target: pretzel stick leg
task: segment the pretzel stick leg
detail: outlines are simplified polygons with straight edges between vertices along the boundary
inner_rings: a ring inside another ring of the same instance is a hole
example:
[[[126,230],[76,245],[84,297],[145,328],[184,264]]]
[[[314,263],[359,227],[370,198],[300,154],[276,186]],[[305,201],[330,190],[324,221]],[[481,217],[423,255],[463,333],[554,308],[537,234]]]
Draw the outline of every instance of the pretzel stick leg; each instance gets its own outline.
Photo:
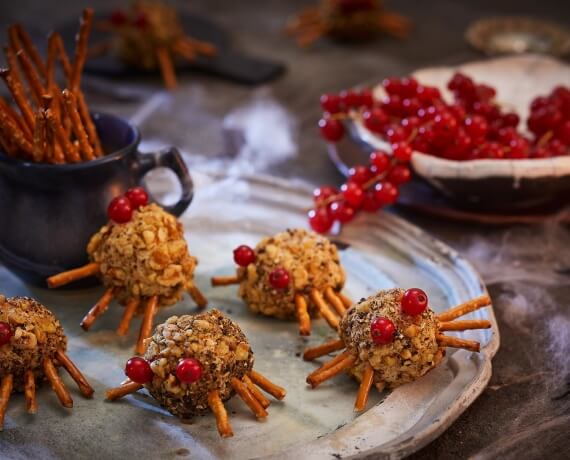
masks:
[[[345,359],[346,358],[350,356],[350,352],[348,351],[343,351],[345,352],[341,353],[332,359],[326,362],[321,366],[310,374],[309,374],[308,378],[311,378],[334,366]]]
[[[188,291],[190,295],[199,308],[204,308],[207,306],[208,302],[207,300],[201,291],[192,283],[188,289]]]
[[[24,391],[26,402],[27,408],[27,412],[31,414],[36,414],[38,405],[37,403],[36,392],[35,377],[32,370],[26,370],[24,377]]]
[[[195,52],[191,47],[187,46],[185,46],[184,42],[182,40],[178,40],[173,46],[173,50],[179,55],[189,61],[194,61],[196,57],[196,53]]]
[[[310,384],[312,388],[315,388],[325,381],[337,375],[351,367],[356,362],[356,357],[352,355],[349,355],[335,365],[328,368],[318,373],[313,373],[307,377],[307,383]]]
[[[140,328],[139,335],[135,351],[138,354],[143,354],[145,350],[145,339],[151,335],[154,317],[155,316],[158,304],[158,296],[153,296],[148,299],[142,323]]]
[[[342,317],[346,310],[342,301],[331,287],[327,287],[324,292],[325,298],[329,304],[333,306],[337,313]]]
[[[156,53],[157,59],[166,88],[170,90],[174,89],[177,85],[177,81],[176,76],[174,70],[174,66],[171,57],[167,48],[162,46],[157,48]]]
[[[112,40],[108,40],[103,42],[98,43],[90,47],[87,52],[87,58],[92,59],[98,57],[107,53],[112,49],[112,44],[113,44]]]
[[[439,331],[460,331],[474,329],[487,329],[491,327],[491,323],[487,320],[458,320],[460,321],[445,322],[441,322],[438,327]]]
[[[339,320],[337,316],[333,313],[325,302],[320,292],[313,288],[310,293],[311,300],[315,305],[321,314],[330,326],[334,329],[338,329]]]
[[[345,343],[340,339],[327,342],[316,347],[305,349],[303,356],[303,360],[310,361],[333,352],[341,350],[345,348]]]
[[[337,294],[343,303],[345,307],[345,309],[349,309],[353,304],[354,302],[347,296],[341,292],[340,292]]]
[[[261,374],[253,370],[251,370],[249,374],[250,379],[258,386],[263,390],[277,399],[282,400],[286,395],[286,390],[283,388],[275,384],[269,380]]]
[[[73,408],[73,401],[65,385],[58,374],[56,369],[51,359],[45,358],[43,362],[43,369],[45,374],[48,379],[53,390],[58,397],[60,402],[64,407],[69,408]]]
[[[127,334],[129,329],[130,323],[140,303],[140,299],[132,297],[128,300],[120,323],[117,330],[118,335],[123,336]]]
[[[13,387],[13,374],[8,374],[3,377],[0,386],[0,432],[3,431],[4,422],[5,414]]]
[[[246,385],[234,376],[231,380],[231,384],[235,391],[248,406],[253,412],[257,419],[261,419],[267,417],[267,413],[266,411],[259,402],[248,389]]]
[[[184,37],[181,41],[187,48],[196,50],[199,53],[205,56],[211,57],[216,55],[218,51],[216,46],[210,43],[189,37]]]
[[[99,264],[95,263],[90,263],[84,266],[54,275],[47,279],[47,283],[50,288],[54,288],[59,287],[84,278],[95,275],[99,272]]]
[[[437,318],[440,322],[444,322],[451,321],[457,318],[465,315],[471,312],[491,304],[491,300],[488,295],[484,295],[454,307],[447,311],[439,314]]]
[[[226,276],[212,277],[211,282],[212,286],[223,286],[235,284],[239,284],[241,282],[241,278],[237,275],[233,275],[231,276]]]
[[[296,314],[299,325],[299,334],[302,336],[307,336],[311,334],[311,320],[308,311],[307,302],[304,296],[300,294],[296,294],[295,297]]]
[[[87,380],[80,371],[65,353],[60,349],[55,353],[58,361],[65,369],[73,379],[76,383],[81,392],[84,396],[88,398],[92,397],[94,390],[91,386]]]
[[[79,325],[86,331],[94,324],[95,320],[107,310],[111,301],[112,301],[114,293],[114,288],[108,288],[103,295],[93,307],[89,311],[83,319]]]
[[[218,390],[211,390],[208,395],[208,404],[214,415],[216,419],[217,428],[220,435],[224,438],[233,436],[233,432],[228,418],[227,412],[221,399]]]
[[[144,386],[135,382],[129,381],[128,382],[118,387],[110,389],[106,391],[106,400],[113,401],[119,399],[127,395],[135,392],[143,388]]]
[[[251,380],[247,375],[244,375],[243,381],[247,387],[247,388],[261,405],[265,409],[270,406],[270,402],[263,394],[259,389]]]
[[[368,399],[369,393],[373,380],[374,371],[370,364],[367,364],[363,374],[356,400],[354,410],[356,412],[360,412],[364,410],[366,406]]]
[[[436,337],[437,343],[441,346],[457,348],[462,348],[474,352],[480,352],[480,343],[472,340],[462,339],[456,337],[446,336],[439,333]]]

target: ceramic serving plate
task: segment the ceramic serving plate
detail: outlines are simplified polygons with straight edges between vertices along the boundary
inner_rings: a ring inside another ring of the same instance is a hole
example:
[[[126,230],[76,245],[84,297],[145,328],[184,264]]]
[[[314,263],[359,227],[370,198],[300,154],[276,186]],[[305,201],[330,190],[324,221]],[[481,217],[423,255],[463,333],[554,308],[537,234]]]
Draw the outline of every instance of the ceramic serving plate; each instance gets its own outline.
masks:
[[[553,202],[567,202],[570,197],[570,156],[543,159],[521,160],[476,160],[459,162],[440,158],[414,151],[411,163],[414,170],[447,197],[467,208],[493,212],[537,209]],[[489,84],[497,89],[498,102],[506,108],[519,114],[525,124],[530,103],[536,96],[548,94],[556,85],[570,85],[570,66],[553,58],[537,55],[526,55],[474,62],[455,67],[440,67],[423,69],[414,73],[419,82],[438,87],[445,99],[451,100],[451,95],[445,86],[453,74],[458,70],[472,77],[477,82]],[[385,141],[365,128],[361,122],[351,123],[350,131],[353,137],[367,149],[390,149]],[[383,89],[380,84],[375,90],[376,97],[382,97]]]
[[[492,307],[475,312],[471,317],[489,319],[492,329],[466,332],[460,335],[481,341],[481,354],[449,349],[443,364],[420,380],[390,392],[372,394],[368,411],[356,416],[352,409],[359,384],[347,377],[336,378],[313,391],[305,385],[305,377],[319,364],[305,362],[298,356],[306,346],[318,344],[334,335],[322,319],[317,321],[310,339],[299,338],[296,324],[251,315],[236,295],[236,287],[210,288],[210,276],[233,273],[232,249],[240,243],[254,245],[263,237],[290,227],[306,226],[305,208],[311,203],[309,191],[274,179],[195,176],[197,192],[193,206],[182,216],[191,252],[198,257],[197,283],[209,299],[211,307],[218,307],[238,322],[252,343],[258,370],[289,391],[284,401],[272,403],[267,420],[260,424],[236,397],[227,403],[235,436],[226,440],[219,437],[211,413],[185,424],[159,407],[154,400],[142,392],[111,404],[103,400],[104,390],[124,380],[123,365],[132,354],[137,328],[134,324],[130,336],[120,340],[114,332],[122,311],[113,305],[87,334],[77,326],[85,312],[101,294],[101,289],[56,292],[29,288],[0,267],[0,286],[6,295],[32,295],[53,309],[62,322],[70,340],[69,353],[97,390],[93,401],[86,400],[74,391],[75,407],[70,413],[61,408],[52,393],[42,388],[39,393],[40,410],[34,418],[26,414],[22,395],[11,400],[0,442],[1,458],[94,458],[154,458],[245,459],[253,458],[314,459],[363,457],[372,453],[377,458],[400,458],[415,451],[441,434],[483,391],[491,375],[491,360],[499,345],[499,335]],[[348,273],[347,294],[356,299],[392,286],[420,287],[429,293],[432,306],[437,312],[485,292],[485,288],[475,270],[453,250],[393,215],[385,214],[362,216],[335,238],[340,243],[342,262]],[[156,320],[195,311],[189,300],[159,313]]]

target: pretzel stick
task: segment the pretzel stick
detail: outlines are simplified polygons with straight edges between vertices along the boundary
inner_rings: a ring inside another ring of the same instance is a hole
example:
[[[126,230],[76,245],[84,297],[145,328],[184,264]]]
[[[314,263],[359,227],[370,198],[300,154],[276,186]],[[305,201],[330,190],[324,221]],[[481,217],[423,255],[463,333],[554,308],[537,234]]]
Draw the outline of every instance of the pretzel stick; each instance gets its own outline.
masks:
[[[26,120],[19,116],[12,108],[12,107],[1,98],[0,99],[2,102],[2,106],[9,112],[11,117],[15,120],[18,125],[25,133],[28,140],[32,140],[32,132],[29,125],[27,124]],[[21,82],[21,77],[18,69],[19,69],[18,61],[14,52],[10,47],[5,47],[4,50],[8,67],[14,79]]]
[[[283,388],[275,384],[262,375],[252,369],[248,375],[252,381],[263,390],[279,400],[282,400],[286,395],[286,390]]]
[[[327,287],[324,292],[325,298],[329,304],[331,304],[338,314],[342,317],[346,311],[343,303],[331,287]]]
[[[246,385],[234,376],[231,380],[231,384],[235,391],[248,406],[252,411],[258,420],[259,419],[264,418],[268,415],[266,411],[259,402],[248,389]]]
[[[437,343],[442,346],[458,348],[462,348],[471,351],[476,352],[480,351],[480,343],[472,340],[462,339],[456,337],[446,336],[442,334],[438,334],[436,337]]]
[[[72,143],[66,135],[65,131],[58,118],[54,114],[52,110],[48,110],[46,115],[47,121],[49,127],[55,135],[56,139],[63,150],[64,155],[67,161],[74,163],[80,162],[81,158],[78,151],[76,146]]]
[[[8,374],[3,377],[1,382],[0,389],[0,431],[3,431],[4,422],[5,414],[13,387],[13,374]]]
[[[368,399],[369,393],[373,380],[374,371],[371,365],[368,362],[364,371],[355,403],[354,411],[357,412],[363,411],[365,409]]]
[[[65,353],[59,348],[56,352],[56,356],[60,365],[62,365],[76,383],[82,394],[87,398],[91,398],[94,392],[94,390],[91,386],[87,380],[80,371]]]
[[[96,319],[108,309],[109,305],[113,298],[114,292],[114,288],[108,288],[103,295],[97,302],[89,311],[83,319],[79,325],[86,331],[92,326]]]
[[[90,114],[83,94],[79,88],[77,91],[77,106],[87,133],[88,138],[93,148],[94,154],[97,158],[103,155],[103,151],[97,132],[96,128],[93,122]]]
[[[145,351],[145,339],[151,335],[154,317],[155,316],[158,304],[158,298],[156,295],[149,298],[146,306],[142,323],[140,328],[139,335],[135,351],[138,354],[143,354]]]
[[[33,158],[35,162],[39,162],[43,161],[45,153],[46,133],[46,121],[42,108],[36,112],[36,117],[34,130],[33,137]]]
[[[487,295],[483,295],[464,303],[452,308],[449,310],[438,315],[437,314],[437,318],[440,322],[444,322],[451,321],[466,314],[491,304],[491,298]]]
[[[42,96],[46,92],[38,74],[32,63],[28,57],[22,49],[16,53],[17,57],[24,75],[28,83],[29,88],[32,95],[38,107],[42,105]]]
[[[68,391],[63,382],[58,374],[56,369],[51,359],[46,357],[43,362],[43,369],[45,374],[48,379],[53,390],[58,397],[60,402],[64,407],[69,408],[73,408],[73,401]]]
[[[329,354],[332,352],[341,350],[345,348],[345,344],[341,339],[337,339],[325,343],[316,347],[305,349],[303,356],[304,361],[310,361],[322,356]]]
[[[487,320],[458,320],[460,321],[445,322],[441,322],[438,327],[439,331],[460,331],[474,329],[487,329],[491,327],[491,323]]]
[[[130,323],[140,303],[140,299],[135,297],[128,299],[122,318],[117,330],[118,335],[125,336],[128,332]]]
[[[188,291],[190,295],[199,308],[204,308],[207,306],[208,302],[207,300],[201,291],[200,291],[193,283],[189,286]]]
[[[87,57],[88,43],[88,39],[91,31],[93,19],[93,9],[89,8],[83,9],[83,14],[81,19],[79,32],[76,37],[76,42],[75,55],[72,69],[71,78],[69,83],[71,90],[75,91],[79,90],[81,74]]]
[[[33,132],[34,123],[35,121],[32,109],[25,96],[21,81],[17,73],[12,74],[12,70],[7,69],[0,70],[0,75],[4,80],[8,88],[12,94],[13,98],[20,110],[25,121],[28,126],[29,132]]]
[[[47,279],[47,283],[50,288],[56,288],[70,283],[74,281],[82,279],[99,273],[99,263],[90,263],[81,267],[60,273],[52,276]]]
[[[46,155],[49,162],[56,164],[60,164],[65,163],[65,156],[62,147],[59,142],[52,124],[46,122]],[[47,122],[47,114],[51,109],[53,102],[52,96],[46,94],[41,97],[44,110],[44,114]]]
[[[30,57],[41,76],[45,77],[46,71],[46,67],[40,55],[31,38],[26,31],[21,25],[17,24],[15,27],[21,43],[23,48],[27,54]]]
[[[127,381],[129,382],[121,385],[121,386],[107,390],[106,393],[106,400],[113,401],[119,399],[127,395],[135,392],[143,388],[143,385],[131,381]]]
[[[304,296],[299,293],[295,294],[295,298],[296,316],[299,323],[299,334],[302,336],[307,336],[311,334],[311,322],[310,317],[308,313],[307,302]]]
[[[84,159],[89,161],[95,159],[93,148],[89,142],[85,129],[78,111],[77,102],[76,98],[72,92],[66,89],[62,93],[65,107],[68,115],[71,120],[73,131],[79,143],[81,153]]]
[[[314,303],[318,310],[330,326],[334,329],[338,329],[339,320],[330,309],[324,300],[320,292],[313,288],[310,293],[310,297],[313,303]]]
[[[326,362],[314,371],[313,372],[309,374],[308,378],[310,377],[311,378],[334,366],[345,359],[346,358],[350,356],[350,352],[346,350],[332,359]]]
[[[231,426],[229,422],[227,413],[219,394],[218,390],[211,390],[208,395],[208,404],[214,415],[216,419],[217,428],[219,433],[222,437],[233,437],[233,432]]]
[[[1,96],[0,98],[0,109],[6,112],[9,116],[17,125],[22,131],[25,135],[28,140],[33,140],[33,136],[29,129],[29,127],[26,123],[24,119],[14,110],[10,104],[5,101]]]
[[[345,309],[349,309],[353,304],[353,302],[351,299],[341,292],[340,292],[336,294],[338,295],[338,296],[344,305],[345,307]]]
[[[247,388],[264,409],[270,406],[270,402],[263,394],[255,385],[247,375],[243,376],[243,381]]]
[[[27,370],[24,375],[24,394],[26,400],[27,412],[34,415],[37,411],[37,407],[38,407],[36,395],[35,377],[32,370]]]
[[[0,128],[0,147],[1,151],[9,155],[10,156],[14,156],[17,154],[17,150],[15,146],[13,144],[10,137],[5,132],[1,125]]]
[[[59,56],[59,59],[62,65],[64,72],[69,84],[72,78],[73,68],[70,61],[65,49],[61,35],[57,32],[51,32],[49,39],[53,41],[55,50],[56,49]]]
[[[346,357],[336,364],[320,372],[311,374],[307,378],[307,382],[312,386],[310,387],[315,388],[325,381],[337,375],[351,367],[352,367],[356,360],[356,357],[352,355]]]
[[[241,278],[237,275],[234,275],[230,276],[225,276],[213,277],[211,278],[211,282],[212,286],[223,286],[227,285],[238,284],[241,282]]]
[[[216,46],[210,43],[189,37],[183,37],[180,41],[186,46],[191,49],[195,49],[198,52],[206,56],[210,57],[216,55],[218,51]]]
[[[177,85],[177,81],[172,60],[167,48],[163,46],[159,46],[156,50],[156,55],[158,62],[159,66],[166,88],[170,90],[174,89]]]
[[[10,135],[11,140],[15,143],[20,150],[22,152],[29,156],[33,155],[33,144],[27,140],[24,133],[11,118],[7,113],[0,109],[0,122],[2,125],[5,133]]]

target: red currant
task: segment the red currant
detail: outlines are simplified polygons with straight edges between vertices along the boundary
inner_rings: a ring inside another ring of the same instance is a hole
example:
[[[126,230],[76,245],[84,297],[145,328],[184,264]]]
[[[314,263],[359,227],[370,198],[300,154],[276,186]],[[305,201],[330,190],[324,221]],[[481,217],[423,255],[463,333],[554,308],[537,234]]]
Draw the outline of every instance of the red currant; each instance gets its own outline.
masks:
[[[364,125],[367,129],[374,133],[378,134],[382,134],[386,125],[389,121],[388,115],[380,108],[374,108],[365,111],[362,116]]]
[[[148,205],[148,195],[143,187],[135,187],[127,190],[125,195],[129,200],[131,204],[133,209],[137,209],[142,206]]]
[[[339,192],[335,187],[327,185],[317,188],[313,192],[313,198],[315,203],[319,204],[338,194]]]
[[[290,276],[288,271],[282,267],[278,267],[272,271],[269,275],[269,282],[272,288],[279,290],[285,289],[289,286],[290,280]]]
[[[392,149],[394,157],[398,160],[404,162],[409,162],[412,156],[412,149],[410,145],[406,142],[400,142],[392,145]]]
[[[326,207],[321,207],[319,208],[310,210],[308,213],[310,227],[316,232],[319,233],[325,233],[329,231],[332,226],[334,222],[330,215]]]
[[[354,219],[355,213],[355,209],[343,202],[335,202],[331,204],[331,215],[334,220],[337,220],[342,223],[347,223]]]
[[[371,165],[375,168],[375,174],[379,174],[385,171],[389,168],[390,164],[390,159],[387,153],[380,151],[376,151],[371,153],[370,157],[369,157]]]
[[[389,182],[380,182],[375,185],[374,189],[375,197],[376,201],[382,205],[387,205],[395,203],[397,200],[399,195],[398,190],[394,185]]]
[[[326,140],[330,142],[338,142],[344,135],[345,130],[343,125],[341,121],[329,118],[320,118],[318,125],[320,129],[321,136]]]
[[[348,181],[361,185],[366,183],[372,178],[372,174],[369,168],[361,165],[358,165],[349,169],[348,176]]]
[[[242,267],[246,267],[250,264],[255,262],[256,256],[254,250],[250,247],[246,245],[239,245],[233,252],[233,257],[236,264]]]
[[[370,328],[370,332],[372,340],[376,345],[383,345],[391,343],[395,339],[396,329],[394,323],[389,319],[385,317],[376,317],[372,322]]]
[[[360,94],[352,90],[344,90],[340,92],[340,99],[344,107],[349,108],[355,108],[360,106]]]
[[[401,185],[410,181],[411,179],[411,173],[410,169],[406,166],[401,164],[395,164],[389,172],[386,178],[388,182],[397,186]]]
[[[201,378],[202,374],[202,368],[200,364],[196,359],[190,358],[185,358],[180,360],[176,368],[176,375],[179,381],[186,384],[191,384],[197,381]]]
[[[109,219],[117,223],[124,223],[129,222],[132,216],[133,210],[130,200],[124,196],[119,196],[114,198],[110,203],[108,207],[107,212]]]
[[[149,363],[144,359],[140,357],[133,357],[127,361],[125,373],[130,380],[139,384],[145,384],[150,382],[153,378],[154,374]]]
[[[0,346],[2,346],[10,342],[11,339],[13,335],[13,332],[12,328],[10,324],[6,322],[0,321]]]
[[[402,86],[400,81],[398,78],[392,77],[394,78],[387,78],[383,80],[382,84],[385,90],[388,94],[398,94],[402,91]]]
[[[342,106],[340,97],[336,94],[329,93],[331,94],[323,94],[320,98],[320,102],[321,106],[324,111],[332,114],[342,112]]]
[[[364,199],[364,192],[360,185],[354,182],[349,182],[342,185],[341,190],[345,201],[353,208],[358,209],[362,203]]]
[[[377,201],[373,190],[368,190],[364,195],[363,201],[361,206],[363,211],[371,213],[376,212],[383,206]]]
[[[426,309],[428,305],[428,298],[426,293],[422,290],[418,288],[412,288],[405,291],[401,300],[401,306],[403,312],[409,315],[415,316],[423,313]]]
[[[360,96],[360,102],[363,107],[370,108],[374,105],[374,98],[373,93],[371,89],[365,89],[361,91]]]

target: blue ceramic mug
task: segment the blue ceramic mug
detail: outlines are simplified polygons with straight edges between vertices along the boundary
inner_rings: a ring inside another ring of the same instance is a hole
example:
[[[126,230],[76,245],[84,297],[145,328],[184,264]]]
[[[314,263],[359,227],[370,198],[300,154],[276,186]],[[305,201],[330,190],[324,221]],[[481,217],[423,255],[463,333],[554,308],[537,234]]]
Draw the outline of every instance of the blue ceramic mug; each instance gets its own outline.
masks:
[[[96,113],[93,118],[104,149],[108,154],[96,160],[74,164],[55,165],[24,162],[0,153],[0,260],[12,271],[21,278],[36,285],[45,286],[45,279],[54,274],[87,263],[86,246],[91,236],[107,221],[106,210],[111,199],[125,192],[128,188],[138,185],[149,170],[158,167],[167,167],[175,173],[181,185],[182,195],[179,201],[171,206],[164,206],[166,210],[178,216],[187,208],[193,197],[193,184],[189,173],[177,149],[171,148],[156,153],[142,154],[138,151],[140,136],[138,129],[122,119],[108,114]]]

